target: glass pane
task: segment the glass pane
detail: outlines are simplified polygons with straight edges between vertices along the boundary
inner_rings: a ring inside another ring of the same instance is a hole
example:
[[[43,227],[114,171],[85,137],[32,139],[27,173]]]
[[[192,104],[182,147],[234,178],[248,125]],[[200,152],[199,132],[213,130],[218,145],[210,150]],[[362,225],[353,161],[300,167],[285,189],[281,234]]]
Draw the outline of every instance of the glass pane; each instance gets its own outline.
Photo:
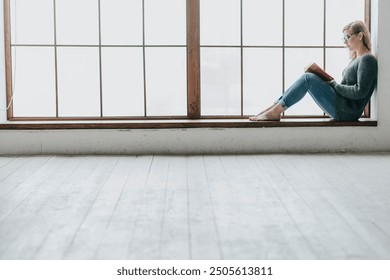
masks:
[[[57,27],[57,44],[74,44],[78,45],[87,44],[99,44],[99,33],[98,10],[98,1],[94,0],[57,0],[56,3]]]
[[[241,75],[240,58],[241,54],[239,48],[201,48],[201,115],[241,115]]]
[[[29,0],[10,0],[11,16],[11,39],[13,44],[17,43],[20,44],[53,44],[54,40],[54,29],[53,0],[37,0],[33,1]],[[40,16],[36,16],[38,12]]]
[[[349,53],[347,49],[327,49],[326,54],[326,69],[328,73],[332,75],[337,82],[340,82],[342,78],[342,73],[343,71],[347,66],[350,60],[349,59]]]
[[[12,47],[13,59],[14,64],[13,67],[14,72],[13,75],[14,88],[13,111],[15,117],[54,117],[56,114],[56,101],[55,80],[54,47],[17,47],[16,51]]]
[[[101,35],[102,45],[106,44],[141,45],[142,43],[142,0],[134,0],[130,1],[126,0],[101,0]]]
[[[294,1],[286,1],[285,22],[285,40],[286,45],[323,45],[323,35],[324,9],[323,0],[296,0]]]
[[[143,52],[142,48],[102,48],[102,78],[103,100],[103,116],[144,116],[144,97],[143,74]]]
[[[201,45],[240,45],[240,0],[200,0],[200,39]]]
[[[276,0],[272,1],[266,0],[243,0],[243,45],[257,45],[259,46],[264,45],[269,46],[278,45],[282,45],[282,0]]]
[[[263,109],[271,105],[282,93],[282,51],[278,49],[257,49],[251,48],[244,50],[244,63],[243,76],[244,82],[243,86],[244,90],[244,115],[251,115],[259,113]]]
[[[301,49],[286,49],[286,61],[285,65],[286,69],[286,90],[304,73],[304,69],[310,62],[314,62],[323,67],[323,49]],[[307,94],[301,101],[290,108],[286,111],[285,115],[322,115],[323,112],[313,100],[310,95],[311,94]]]
[[[64,117],[79,117],[100,116],[100,93],[99,70],[99,53],[98,48],[92,48],[88,47],[80,48],[62,47],[64,48],[58,48],[58,84],[59,106],[59,116]]]
[[[327,12],[326,39],[327,37],[326,43],[329,45],[344,45],[341,39],[342,37],[342,30],[344,26],[351,22],[355,20],[360,20],[364,21],[364,14],[365,0],[346,0],[342,1],[336,0],[327,0]]]
[[[186,48],[146,48],[146,88],[147,94],[146,98],[147,102],[147,116],[173,116],[178,115],[182,116],[187,115],[187,90],[186,57]]]
[[[186,0],[145,0],[145,41],[147,45],[186,45]]]

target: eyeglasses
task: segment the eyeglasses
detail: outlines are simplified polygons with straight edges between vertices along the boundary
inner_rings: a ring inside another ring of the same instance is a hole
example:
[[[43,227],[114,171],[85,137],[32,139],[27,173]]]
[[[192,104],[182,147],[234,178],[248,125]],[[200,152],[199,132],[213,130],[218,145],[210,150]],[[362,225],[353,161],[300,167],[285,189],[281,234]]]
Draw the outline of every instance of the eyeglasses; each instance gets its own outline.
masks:
[[[343,42],[347,42],[351,37],[353,35],[355,35],[359,33],[354,33],[349,35],[348,34],[344,34],[343,39],[342,37]]]

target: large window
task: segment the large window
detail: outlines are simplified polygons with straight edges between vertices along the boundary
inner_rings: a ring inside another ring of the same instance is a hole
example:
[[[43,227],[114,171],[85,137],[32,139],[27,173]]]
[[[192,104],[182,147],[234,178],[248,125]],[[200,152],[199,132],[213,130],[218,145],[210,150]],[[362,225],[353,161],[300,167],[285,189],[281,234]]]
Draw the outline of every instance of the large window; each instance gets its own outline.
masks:
[[[369,23],[369,0],[363,0],[117,0],[5,0],[7,68],[7,100],[11,104],[8,119],[100,119],[203,118],[245,118],[274,101],[303,72],[303,68],[310,62],[317,62],[339,81],[343,67],[348,63],[348,55],[341,41],[341,29],[347,23],[358,18]],[[308,96],[299,104],[286,112],[286,116],[324,116],[322,112]]]

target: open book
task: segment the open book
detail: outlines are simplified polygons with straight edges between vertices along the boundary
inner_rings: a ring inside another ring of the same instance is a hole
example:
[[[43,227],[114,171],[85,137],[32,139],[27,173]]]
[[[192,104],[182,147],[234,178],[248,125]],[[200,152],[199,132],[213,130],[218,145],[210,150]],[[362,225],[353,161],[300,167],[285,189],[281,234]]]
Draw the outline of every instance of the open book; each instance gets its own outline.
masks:
[[[305,68],[305,72],[307,72],[315,74],[320,77],[324,80],[326,81],[330,81],[334,79],[334,78],[327,73],[320,67],[315,63],[311,63]]]

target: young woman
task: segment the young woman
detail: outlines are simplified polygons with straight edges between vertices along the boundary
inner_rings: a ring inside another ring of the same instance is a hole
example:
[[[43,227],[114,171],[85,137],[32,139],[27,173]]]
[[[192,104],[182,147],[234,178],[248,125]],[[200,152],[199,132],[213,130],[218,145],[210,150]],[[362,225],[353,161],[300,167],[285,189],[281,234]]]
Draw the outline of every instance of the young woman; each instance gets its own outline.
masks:
[[[371,97],[376,85],[377,75],[377,60],[371,53],[371,43],[369,31],[362,21],[354,21],[344,27],[343,32],[344,35],[343,40],[350,53],[351,62],[343,72],[343,77],[340,84],[335,81],[326,82],[314,74],[306,73],[301,76],[274,104],[257,115],[249,118],[252,121],[279,121],[283,112],[293,105],[300,101],[308,92],[321,109],[329,116],[334,119],[340,121],[354,121],[358,120]]]

